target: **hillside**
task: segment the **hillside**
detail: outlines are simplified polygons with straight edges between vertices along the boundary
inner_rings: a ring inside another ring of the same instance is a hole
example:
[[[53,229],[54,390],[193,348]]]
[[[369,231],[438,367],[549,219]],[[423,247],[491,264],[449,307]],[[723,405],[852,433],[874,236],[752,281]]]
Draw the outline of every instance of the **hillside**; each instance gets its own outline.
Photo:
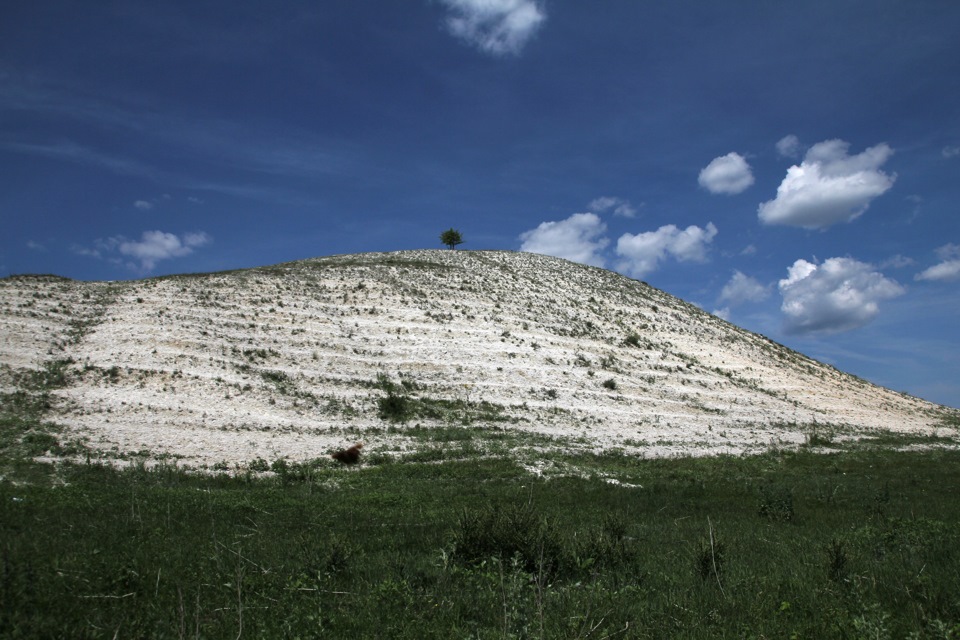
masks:
[[[416,446],[426,427],[468,426],[531,445],[594,451],[616,448],[641,456],[755,451],[810,442],[906,435],[955,437],[956,412],[858,379],[726,322],[646,284],[611,272],[535,254],[436,250],[326,257],[232,272],[175,276],[127,282],[79,282],[48,276],[21,276],[0,280],[0,384],[4,393],[14,392],[39,370],[59,378],[46,419],[65,427],[61,440],[73,439],[107,457],[129,458],[133,453],[201,467],[245,465],[256,459],[308,460],[360,439],[373,454],[400,455]]]

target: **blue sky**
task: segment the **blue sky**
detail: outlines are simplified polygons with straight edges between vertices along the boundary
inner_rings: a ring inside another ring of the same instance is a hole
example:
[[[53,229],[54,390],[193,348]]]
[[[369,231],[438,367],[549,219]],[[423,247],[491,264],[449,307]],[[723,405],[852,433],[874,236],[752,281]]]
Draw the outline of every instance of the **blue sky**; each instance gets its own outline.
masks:
[[[463,232],[465,249],[521,249],[558,255],[633,276],[823,361],[889,387],[959,407],[960,386],[960,5],[953,0],[769,2],[509,0],[425,0],[78,2],[7,0],[0,16],[0,274],[53,273],[88,281],[248,267],[322,255],[441,247],[437,236],[451,225]]]

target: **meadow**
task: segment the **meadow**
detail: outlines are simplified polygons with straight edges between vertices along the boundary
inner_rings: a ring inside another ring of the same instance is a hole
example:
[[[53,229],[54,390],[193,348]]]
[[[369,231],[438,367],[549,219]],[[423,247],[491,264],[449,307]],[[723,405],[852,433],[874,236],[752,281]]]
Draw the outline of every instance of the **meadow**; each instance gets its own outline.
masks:
[[[593,456],[549,453],[551,473],[534,474],[509,455],[483,455],[463,446],[482,436],[478,428],[440,430],[427,461],[400,461],[376,456],[356,467],[341,467],[326,459],[297,464],[275,461],[263,472],[192,474],[171,464],[117,468],[96,461],[46,464],[8,454],[0,487],[0,637],[9,638],[701,638],[705,637],[888,638],[954,638],[960,636],[960,452],[949,448],[898,452],[885,445],[859,445],[825,454],[806,447],[757,455],[644,460],[614,452]]]

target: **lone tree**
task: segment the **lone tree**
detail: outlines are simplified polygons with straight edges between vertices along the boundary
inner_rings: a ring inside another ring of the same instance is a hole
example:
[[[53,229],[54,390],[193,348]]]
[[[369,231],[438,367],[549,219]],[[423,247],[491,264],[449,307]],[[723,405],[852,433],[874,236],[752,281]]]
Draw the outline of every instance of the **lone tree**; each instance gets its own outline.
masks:
[[[456,245],[462,244],[463,240],[460,232],[452,228],[451,228],[441,233],[440,238],[441,242],[446,245],[450,249],[455,249]]]

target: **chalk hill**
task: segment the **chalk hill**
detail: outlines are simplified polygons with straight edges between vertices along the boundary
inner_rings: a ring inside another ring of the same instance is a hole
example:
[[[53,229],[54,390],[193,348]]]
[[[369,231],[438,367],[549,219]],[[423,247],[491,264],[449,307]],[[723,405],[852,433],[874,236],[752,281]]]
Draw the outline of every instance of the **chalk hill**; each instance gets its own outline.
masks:
[[[368,451],[402,455],[423,429],[452,425],[537,435],[540,442],[576,450],[618,449],[639,455],[751,451],[803,444],[816,431],[838,441],[883,433],[934,434],[953,411],[858,379],[729,323],[650,286],[612,272],[542,255],[493,251],[406,251],[326,257],[231,272],[175,276],[125,282],[81,282],[46,276],[21,276],[0,280],[0,383],[8,393],[25,372],[66,361],[66,384],[56,390],[48,418],[105,455],[126,457],[135,452],[174,457],[191,465],[245,464],[258,458],[301,460],[322,456],[353,441],[364,440]]]

